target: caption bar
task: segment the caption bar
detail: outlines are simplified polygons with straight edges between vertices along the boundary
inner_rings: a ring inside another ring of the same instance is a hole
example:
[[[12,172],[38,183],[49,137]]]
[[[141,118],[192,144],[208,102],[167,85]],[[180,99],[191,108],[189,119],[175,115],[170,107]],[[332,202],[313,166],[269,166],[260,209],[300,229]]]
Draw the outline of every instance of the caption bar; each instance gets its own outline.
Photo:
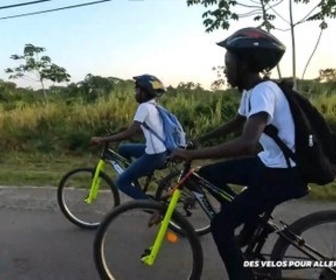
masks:
[[[259,267],[269,268],[276,267],[284,267],[291,268],[289,267],[298,268],[311,268],[309,267],[316,268],[336,267],[336,260],[320,261],[308,261],[304,260],[306,261],[244,261],[244,267],[250,267],[254,268]]]

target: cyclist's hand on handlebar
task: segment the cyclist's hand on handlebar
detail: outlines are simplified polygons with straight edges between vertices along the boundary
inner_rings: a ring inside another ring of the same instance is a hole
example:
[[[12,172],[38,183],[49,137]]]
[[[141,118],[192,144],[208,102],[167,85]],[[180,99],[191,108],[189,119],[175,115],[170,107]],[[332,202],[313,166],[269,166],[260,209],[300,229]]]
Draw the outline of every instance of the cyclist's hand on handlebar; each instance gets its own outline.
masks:
[[[192,140],[188,140],[187,143],[186,149],[188,150],[189,148],[189,150],[192,149],[197,149],[199,147],[200,143],[197,139],[190,139]]]
[[[174,161],[182,160],[185,161],[192,161],[192,158],[190,152],[184,149],[177,148],[173,150],[170,156],[171,160]]]
[[[94,136],[95,137],[91,137],[90,142],[91,144],[95,145],[99,145],[103,143],[103,139],[102,137],[98,137]]]

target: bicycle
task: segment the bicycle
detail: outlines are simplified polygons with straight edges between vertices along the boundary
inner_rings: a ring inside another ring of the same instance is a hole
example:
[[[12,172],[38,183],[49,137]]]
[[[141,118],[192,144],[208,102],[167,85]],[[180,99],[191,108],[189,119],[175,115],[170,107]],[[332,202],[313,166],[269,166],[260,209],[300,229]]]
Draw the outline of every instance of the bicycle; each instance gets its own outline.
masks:
[[[109,164],[114,172],[119,175],[131,164],[130,162],[119,154],[106,143],[103,145],[99,160],[95,167],[86,167],[73,169],[65,174],[60,180],[57,191],[57,200],[61,210],[65,217],[72,223],[83,229],[97,229],[101,220],[105,214],[115,207],[120,204],[120,195],[117,187],[111,177],[104,172],[107,164]],[[142,185],[138,180],[132,184],[136,187],[142,189],[145,194],[153,183],[159,186],[167,183],[180,173],[174,170],[170,170],[171,172],[163,178],[156,178],[153,172],[145,177],[145,181]],[[167,168],[168,160],[163,167],[159,169]]]
[[[147,201],[133,201],[117,207],[106,216],[98,230],[94,242],[94,257],[95,265],[101,279],[105,280],[116,279],[182,279],[197,280],[201,279],[203,264],[203,253],[199,238],[188,221],[181,216],[175,208],[183,189],[188,189],[211,220],[216,212],[207,196],[212,196],[222,203],[230,202],[234,198],[223,190],[215,186],[200,176],[191,167],[190,163],[185,163],[179,181],[162,203]],[[336,280],[336,270],[332,267],[325,267],[315,274],[309,272],[305,279],[300,276],[309,269],[316,270],[314,266],[304,267],[307,262],[324,261],[329,261],[330,259],[307,242],[322,241],[306,235],[306,231],[331,222],[336,224],[336,211],[320,211],[301,218],[289,225],[282,221],[280,226],[275,223],[272,214],[273,209],[260,215],[257,229],[243,252],[247,262],[252,261],[255,266],[260,265],[255,270],[256,279],[262,280],[271,279],[282,279],[293,280],[303,279]],[[183,251],[177,254],[162,253],[163,249],[173,249],[170,243],[175,244],[178,238],[168,230],[171,219],[178,224],[185,234]],[[120,238],[127,238],[127,258],[128,268],[131,260],[135,260],[136,264],[126,271],[120,266],[125,244]],[[270,254],[263,252],[264,246],[271,233],[276,233],[278,238]],[[135,230],[139,231],[141,225],[145,227],[141,232],[141,239],[131,243],[130,238],[134,236]],[[180,265],[170,265],[171,261],[176,259],[183,262],[183,270]],[[153,268],[154,263],[159,263],[158,271],[153,273],[149,268]],[[106,244],[113,238],[117,238],[117,243],[110,246]],[[262,267],[264,261],[271,261],[271,267]],[[327,227],[328,233],[335,233],[335,224],[332,228]],[[115,233],[123,226],[127,227],[121,234]],[[303,267],[298,266],[297,260],[304,260]],[[293,249],[297,250],[296,255],[290,254]],[[130,249],[137,249],[136,253],[130,253]],[[130,215],[136,210],[140,212],[136,215]],[[144,278],[140,278],[140,273],[145,273]],[[184,269],[184,265],[188,265],[188,270]],[[115,262],[111,268],[110,261]],[[165,238],[171,242],[163,242]],[[186,246],[190,250],[185,253]],[[139,221],[145,216],[145,221]],[[190,257],[186,262],[185,257]],[[172,254],[174,258],[169,258]]]
[[[112,209],[120,204],[120,196],[117,188],[113,180],[103,171],[108,163],[116,173],[120,174],[130,165],[129,161],[120,155],[107,144],[103,146],[98,163],[95,168],[87,167],[74,169],[68,172],[61,178],[57,191],[57,200],[61,210],[65,217],[72,223],[83,229],[97,229],[104,215]],[[165,164],[161,169],[169,169],[168,174],[162,177],[155,176],[154,172],[145,177],[145,181],[142,185],[139,181],[134,182],[135,187],[142,189],[146,195],[150,187],[156,187],[156,191],[153,199],[158,200],[169,187],[173,184],[174,180],[180,173],[176,165],[170,164],[168,156]],[[181,209],[185,211],[187,216],[192,220],[192,214],[198,210],[194,204],[190,194],[187,191],[182,193],[182,196],[179,202]],[[204,223],[193,224],[197,232],[202,235],[209,232],[209,220],[204,218]],[[171,224],[170,227],[182,235],[183,233],[176,224]]]

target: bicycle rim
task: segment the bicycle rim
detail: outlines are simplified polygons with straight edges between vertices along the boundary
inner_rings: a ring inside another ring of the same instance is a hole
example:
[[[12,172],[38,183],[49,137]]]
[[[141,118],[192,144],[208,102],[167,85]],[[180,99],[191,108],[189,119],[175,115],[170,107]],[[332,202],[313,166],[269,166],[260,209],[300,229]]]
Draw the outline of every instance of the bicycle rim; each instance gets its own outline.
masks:
[[[78,226],[85,229],[95,229],[99,227],[100,222],[109,211],[120,203],[119,195],[117,190],[110,178],[104,173],[102,171],[99,177],[100,181],[100,188],[96,198],[90,204],[86,200],[88,197],[94,172],[94,168],[81,168],[69,172],[62,178],[59,185],[57,194],[58,202],[62,212],[69,221]]]
[[[149,220],[152,219],[153,213],[164,213],[165,209],[161,204],[153,202],[143,201],[132,201],[124,204],[114,209],[103,221],[97,232],[94,244],[94,254],[96,267],[101,279],[108,280],[114,279],[118,280],[125,279],[160,279],[164,280],[173,279],[181,279],[199,280],[201,275],[203,262],[202,251],[197,235],[186,221],[176,213],[173,215],[173,219],[181,226],[186,233],[186,238],[170,241],[165,238],[154,265],[148,266],[141,261],[141,257],[145,252],[153,243],[159,227],[159,225],[155,225],[148,227]]]
[[[278,264],[282,266],[273,270],[273,277],[274,279],[319,280],[336,280],[336,273],[329,271],[327,267],[333,266],[336,270],[336,211],[321,211],[307,216],[300,219],[289,227],[289,230],[302,237],[305,242],[311,247],[314,248],[326,258],[320,257],[318,261],[304,254],[283,238],[280,237],[276,243],[272,252],[272,258],[273,262],[282,261]]]

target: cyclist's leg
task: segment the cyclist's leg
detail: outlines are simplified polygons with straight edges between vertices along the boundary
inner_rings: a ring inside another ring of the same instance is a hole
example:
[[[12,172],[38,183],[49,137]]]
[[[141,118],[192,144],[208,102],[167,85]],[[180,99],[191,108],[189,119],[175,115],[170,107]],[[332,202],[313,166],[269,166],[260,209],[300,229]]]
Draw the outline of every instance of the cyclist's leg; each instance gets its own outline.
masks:
[[[258,159],[255,157],[247,157],[244,158],[229,160],[205,166],[200,169],[198,173],[204,178],[215,185],[222,188],[234,196],[236,195],[229,187],[227,184],[230,183],[241,185],[249,185],[251,174],[253,174],[258,165]],[[226,207],[223,204],[221,213],[217,215],[211,223],[211,227],[212,233],[220,254],[227,267],[227,270],[231,279],[237,279],[241,280],[248,279],[252,279],[253,276],[249,270],[242,268],[243,258],[239,247],[234,239],[234,228],[236,227],[231,226],[226,229],[228,232],[224,235],[221,227],[217,227],[217,220],[220,220],[220,215]],[[234,253],[232,257],[234,260],[231,265],[230,260],[227,260],[227,255],[222,252],[221,248],[225,248],[225,252],[229,251]],[[225,239],[230,247],[222,247],[221,239]]]
[[[265,167],[257,156],[253,157],[240,158],[217,163],[203,167],[199,171],[200,175],[215,185],[222,188],[226,191],[233,194],[233,191],[226,185],[229,183],[248,186],[252,185],[261,187],[262,183],[260,178],[265,177],[263,173],[262,173]],[[297,187],[302,183],[294,178],[298,177],[294,173],[293,176],[286,174],[282,175],[272,174],[272,170],[277,173],[282,171],[274,169],[267,169],[269,174],[266,179],[265,188],[266,188],[275,181],[277,181],[275,186],[280,185],[280,186],[289,185],[293,187],[289,190],[292,197],[299,197],[307,191]],[[257,218],[253,219],[250,219],[245,222],[243,227],[237,238],[239,242],[240,246],[245,246],[248,242],[254,231],[257,226]],[[280,194],[278,196],[280,202],[286,200],[287,192]],[[290,184],[287,182],[289,177],[293,177],[294,179]],[[284,196],[284,200],[282,200],[282,196]],[[269,189],[265,191],[268,193]],[[294,169],[292,172],[296,172]]]
[[[258,196],[251,188],[236,196],[233,202],[224,205],[219,213],[215,215],[214,219],[211,222],[211,231],[219,253],[225,265],[230,280],[253,280],[253,274],[251,270],[243,266],[243,255],[234,234],[234,229],[242,223],[255,218],[258,214],[260,212],[267,210],[268,204],[266,205]]]
[[[234,235],[234,231],[236,227],[243,223],[250,223],[255,221],[258,215],[273,208],[277,205],[285,201],[293,198],[297,198],[306,193],[306,186],[300,180],[298,174],[294,171],[286,169],[271,169],[259,164],[259,168],[254,169],[248,182],[249,188],[236,196],[232,202],[223,206],[221,212],[217,214],[211,223],[211,227],[212,233],[220,254],[225,264],[231,280],[236,279],[242,280],[247,279],[253,279],[250,270],[243,267],[243,256],[236,239]]]
[[[166,159],[166,152],[163,153],[150,155],[144,154],[139,158],[130,166],[117,178],[116,183],[117,187],[123,192],[129,196],[135,199],[146,199],[147,197],[141,190],[133,186],[132,182],[143,176],[147,175],[156,169],[163,165]]]
[[[205,166],[200,169],[198,173],[204,178],[215,185],[222,188],[233,196],[237,195],[230,189],[230,187],[226,184],[230,183],[240,185],[247,185],[250,183],[251,177],[256,171],[255,171],[260,165],[260,160],[256,157],[247,157],[243,158],[235,159],[221,162]],[[252,236],[257,226],[257,222],[255,218],[255,220],[251,220],[245,223],[237,238],[239,242],[240,246],[244,246]]]
[[[235,197],[235,193],[231,190],[227,184],[248,185],[250,178],[258,164],[258,157],[246,157],[244,158],[234,159],[216,163],[202,167],[198,172],[198,174],[216,186],[220,187]]]
[[[272,186],[266,194],[255,188],[250,188],[235,197],[235,198],[232,202],[224,205],[219,213],[214,218],[211,222],[211,231],[219,252],[229,274],[230,280],[238,280],[253,279],[252,272],[250,269],[243,267],[243,255],[239,245],[235,237],[234,232],[235,228],[244,223],[248,223],[251,221],[255,221],[258,215],[273,208],[277,205],[285,201],[296,197],[289,188],[282,188],[278,185],[273,188]]]
[[[131,161],[132,158],[138,158],[142,156],[145,152],[146,145],[144,144],[126,143],[128,144],[122,144],[118,146],[118,153],[122,156]]]

